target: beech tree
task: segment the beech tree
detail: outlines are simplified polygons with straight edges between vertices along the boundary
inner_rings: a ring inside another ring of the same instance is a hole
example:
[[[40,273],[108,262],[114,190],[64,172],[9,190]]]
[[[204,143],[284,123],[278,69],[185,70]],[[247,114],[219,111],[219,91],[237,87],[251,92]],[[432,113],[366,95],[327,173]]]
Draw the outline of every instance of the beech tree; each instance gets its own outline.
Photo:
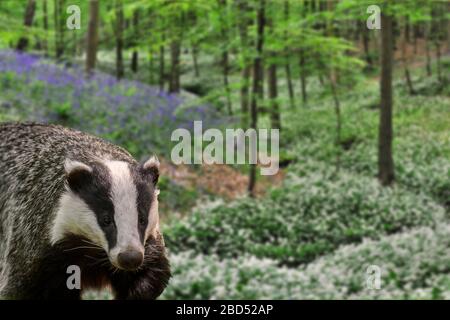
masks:
[[[92,70],[95,69],[96,61],[97,50],[98,40],[98,31],[99,9],[99,4],[98,0],[89,0],[89,20],[87,37],[86,62],[86,73],[91,75]]]
[[[36,1],[34,0],[29,0],[27,4],[27,5],[24,18],[24,26],[27,27],[31,27],[33,23],[35,13],[36,9]],[[28,43],[28,39],[26,36],[22,36],[19,40],[16,49],[20,51],[25,51],[27,47]]]
[[[393,106],[392,89],[392,62],[393,58],[392,37],[392,18],[389,13],[382,11],[381,16],[381,67],[380,90],[380,95],[381,99],[380,108],[378,147],[378,177],[382,185],[391,185],[393,182],[395,177],[394,172],[394,164],[392,150],[393,131],[392,122],[392,110]]]

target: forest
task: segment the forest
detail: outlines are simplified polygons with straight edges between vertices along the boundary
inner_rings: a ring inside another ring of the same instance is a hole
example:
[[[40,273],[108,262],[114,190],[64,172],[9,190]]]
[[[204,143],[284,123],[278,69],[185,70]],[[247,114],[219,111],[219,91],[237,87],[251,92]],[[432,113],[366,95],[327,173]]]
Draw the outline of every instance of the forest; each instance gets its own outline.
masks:
[[[450,299],[450,1],[415,0],[85,0],[1,0],[0,5],[0,122],[27,121],[59,124],[91,133],[123,147],[140,161],[155,153],[161,161],[160,194],[160,218],[173,276],[160,299]],[[171,137],[178,128],[194,133],[194,121],[201,121],[205,129],[279,129],[278,173],[261,176],[261,163],[175,164],[171,155],[176,142]],[[111,299],[110,291],[85,293],[85,299]],[[373,269],[379,273],[379,283],[370,283]]]

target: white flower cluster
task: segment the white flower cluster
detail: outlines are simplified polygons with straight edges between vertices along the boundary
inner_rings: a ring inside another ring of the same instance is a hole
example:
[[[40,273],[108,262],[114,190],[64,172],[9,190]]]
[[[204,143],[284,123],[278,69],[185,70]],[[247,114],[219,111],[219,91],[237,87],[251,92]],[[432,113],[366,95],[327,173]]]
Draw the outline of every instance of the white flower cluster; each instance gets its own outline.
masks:
[[[406,137],[398,137],[395,141],[395,146],[394,160],[396,176],[396,183],[416,193],[422,193],[430,196],[443,205],[450,207],[450,163],[448,155],[450,154],[450,144],[448,138],[439,133],[424,133],[421,128],[413,127],[408,129]],[[295,165],[289,167],[289,171],[302,176],[308,175],[312,172],[333,172],[337,149],[333,144],[333,136],[322,133],[313,139],[305,139],[297,145],[293,152],[297,161]],[[370,177],[377,176],[377,140],[372,138],[364,142],[356,141],[349,150],[341,153],[341,168]]]
[[[262,200],[242,199],[227,205],[220,205],[194,212],[190,216],[169,225],[164,231],[167,245],[174,252],[189,250],[207,254],[216,254],[222,257],[231,257],[245,253],[277,260],[283,265],[296,265],[311,261],[343,244],[356,243],[367,237],[376,239],[384,235],[398,232],[416,226],[432,226],[445,215],[445,210],[426,195],[412,193],[402,187],[382,188],[375,179],[343,172],[336,176],[332,175],[331,170],[314,171],[302,177],[292,174],[287,179],[283,188],[273,190],[271,196]]]
[[[450,224],[444,224],[434,228],[422,227],[398,234],[384,237],[379,240],[365,240],[360,244],[342,246],[332,254],[324,256],[305,266],[295,268],[279,267],[276,261],[256,258],[250,255],[243,255],[236,258],[222,259],[215,255],[204,255],[189,251],[170,255],[174,275],[169,286],[163,295],[165,299],[371,299],[450,299]],[[366,270],[368,265],[378,265],[381,270],[381,285],[379,290],[366,288],[367,275]]]

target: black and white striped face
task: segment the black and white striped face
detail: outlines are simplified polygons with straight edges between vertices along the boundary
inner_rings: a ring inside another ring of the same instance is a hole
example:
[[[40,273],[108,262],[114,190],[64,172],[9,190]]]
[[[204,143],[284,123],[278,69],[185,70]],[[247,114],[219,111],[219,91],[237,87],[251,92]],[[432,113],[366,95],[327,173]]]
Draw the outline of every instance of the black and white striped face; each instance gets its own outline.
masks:
[[[159,176],[159,161],[153,157],[144,164],[135,166],[127,162],[117,161],[100,161],[89,165],[78,161],[66,160],[65,166],[67,186],[67,192],[62,196],[52,231],[52,243],[62,240],[66,234],[73,234],[85,237],[91,242],[103,248],[108,254],[110,261],[115,267],[125,270],[135,270],[142,265],[144,257],[144,247],[147,240],[150,236],[155,236],[159,229],[158,204],[156,184]]]

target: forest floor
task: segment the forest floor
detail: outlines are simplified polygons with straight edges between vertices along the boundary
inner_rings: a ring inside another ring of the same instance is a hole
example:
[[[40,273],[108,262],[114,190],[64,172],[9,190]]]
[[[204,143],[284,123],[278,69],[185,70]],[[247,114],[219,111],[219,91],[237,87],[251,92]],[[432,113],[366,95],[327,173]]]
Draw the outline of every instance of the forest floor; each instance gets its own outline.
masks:
[[[225,164],[210,165],[202,164],[198,169],[193,169],[187,165],[174,165],[169,161],[162,159],[161,164],[161,174],[169,178],[174,182],[184,187],[191,188],[203,189],[208,192],[228,200],[230,200],[245,196],[248,192],[248,174],[234,168]],[[260,197],[264,196],[268,189],[272,187],[276,187],[281,185],[285,175],[284,171],[281,167],[277,174],[265,177],[259,180],[255,191],[255,196]]]

